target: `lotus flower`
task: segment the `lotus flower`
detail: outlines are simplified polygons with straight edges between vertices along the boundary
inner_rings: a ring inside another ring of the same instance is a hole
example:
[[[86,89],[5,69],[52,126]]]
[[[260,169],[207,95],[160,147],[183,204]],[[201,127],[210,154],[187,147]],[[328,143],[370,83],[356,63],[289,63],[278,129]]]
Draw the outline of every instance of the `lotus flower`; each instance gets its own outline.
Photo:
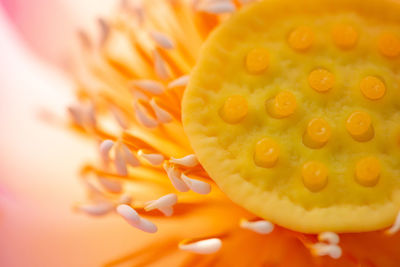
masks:
[[[125,264],[131,266],[165,265],[178,266],[396,266],[399,261],[399,235],[386,235],[380,232],[338,234],[324,231],[318,235],[295,232],[258,217],[230,200],[217,186],[199,162],[183,129],[181,118],[181,100],[192,69],[195,65],[202,45],[213,30],[250,1],[211,0],[207,1],[163,0],[142,1],[123,1],[109,14],[95,18],[83,9],[80,2],[54,1],[50,6],[30,3],[31,8],[17,1],[3,3],[35,54],[30,54],[10,29],[3,25],[2,30],[9,34],[5,48],[1,50],[10,63],[3,78],[7,83],[8,112],[14,110],[13,118],[21,118],[16,126],[9,116],[2,115],[7,136],[2,155],[12,167],[3,169],[9,176],[1,186],[5,220],[2,251],[9,251],[3,260],[5,266],[49,266],[119,266]],[[68,105],[66,115],[57,115],[56,111],[65,106],[65,97],[60,89],[75,88],[75,103]],[[38,108],[41,120],[51,124],[45,127],[25,115],[33,108]],[[74,168],[80,162],[79,180],[87,195],[83,200],[73,173]],[[31,99],[36,87],[42,87],[39,105]],[[101,9],[96,1],[84,3],[93,12],[92,8]],[[74,137],[61,131],[49,130],[48,126],[76,133]],[[48,12],[34,12],[40,5],[49,8]],[[87,31],[86,21],[96,26],[95,31]],[[84,19],[75,19],[75,11],[79,11]],[[71,204],[73,213],[67,213],[66,204]],[[73,47],[74,39],[79,41],[78,47]],[[90,151],[88,146],[95,147],[96,154]],[[20,245],[26,257],[18,257],[21,252]],[[38,24],[26,23],[25,18]],[[64,259],[74,253],[73,259]],[[65,18],[57,12],[67,13]],[[51,67],[42,62],[51,62]]]

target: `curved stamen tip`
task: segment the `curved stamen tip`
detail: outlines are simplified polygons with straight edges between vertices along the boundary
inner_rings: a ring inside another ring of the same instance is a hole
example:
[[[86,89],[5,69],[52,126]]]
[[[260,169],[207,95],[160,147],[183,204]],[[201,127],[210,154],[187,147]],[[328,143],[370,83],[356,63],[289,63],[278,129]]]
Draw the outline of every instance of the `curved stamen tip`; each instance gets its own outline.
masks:
[[[172,81],[168,84],[167,88],[170,89],[178,87],[186,87],[189,82],[190,76],[188,75],[184,75]]]
[[[199,194],[205,195],[211,192],[211,185],[205,182],[198,180],[190,178],[184,174],[182,172],[181,177],[181,178],[186,185],[193,191]]]
[[[391,227],[385,231],[385,234],[389,235],[393,235],[397,233],[400,229],[400,212],[399,212],[395,220],[395,221]]]
[[[173,185],[177,190],[181,192],[185,192],[189,191],[189,188],[181,178],[181,172],[173,167],[173,166],[167,163],[164,163],[163,167],[166,172],[168,177]]]
[[[156,209],[166,208],[171,207],[176,204],[178,199],[176,194],[172,193],[161,197],[158,199],[147,202],[145,208],[144,206],[145,211],[150,211]]]
[[[338,235],[336,233],[332,232],[323,232],[318,235],[318,240],[321,242],[325,242],[329,244],[332,244],[337,245],[339,243],[340,239]]]
[[[199,163],[196,156],[193,153],[182,158],[177,158],[171,157],[170,162],[175,164],[187,167],[194,167],[198,165]]]
[[[131,207],[130,206],[125,204],[122,204],[118,206],[116,210],[118,214],[122,216],[130,225],[138,229],[148,233],[153,233],[157,232],[158,229],[156,225],[150,221],[146,219],[140,217],[136,211]]]
[[[247,219],[242,219],[240,222],[240,227],[246,229],[253,231],[260,234],[267,234],[271,233],[274,229],[274,224],[265,220],[251,221],[245,220]]]
[[[156,166],[160,166],[164,161],[164,159],[165,159],[163,155],[154,153],[146,153],[142,150],[139,150],[138,153],[138,155],[146,160],[152,165]]]
[[[222,245],[222,241],[218,238],[209,238],[211,239],[206,239],[198,241],[193,242],[193,239],[187,239],[180,242],[178,246],[181,250],[187,251],[199,254],[211,254],[215,253],[220,250],[220,249]]]
[[[314,255],[319,256],[329,256],[334,259],[337,259],[341,257],[342,253],[342,252],[341,248],[337,245],[333,244],[317,243],[312,246],[311,251]]]
[[[105,215],[112,211],[114,207],[115,206],[111,203],[107,202],[101,202],[103,203],[91,204],[84,204],[78,205],[76,206],[76,210],[80,211],[92,216],[100,216]]]
[[[171,49],[175,48],[175,45],[173,41],[170,37],[163,33],[155,31],[152,31],[148,34],[150,34],[150,36],[157,45],[165,49]]]
[[[111,140],[104,140],[100,145],[99,149],[100,151],[100,155],[104,163],[108,163],[109,161],[109,153],[114,144],[115,143]]]

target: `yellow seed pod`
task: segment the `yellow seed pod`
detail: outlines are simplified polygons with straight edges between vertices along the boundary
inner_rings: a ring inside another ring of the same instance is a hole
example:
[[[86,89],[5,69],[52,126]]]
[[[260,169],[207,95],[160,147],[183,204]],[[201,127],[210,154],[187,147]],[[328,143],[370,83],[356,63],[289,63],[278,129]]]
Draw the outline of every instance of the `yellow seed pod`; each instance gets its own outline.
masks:
[[[231,200],[260,217],[296,231],[318,233],[326,231],[341,232],[362,232],[382,229],[392,225],[400,208],[400,188],[398,151],[399,143],[394,127],[400,116],[400,106],[395,98],[398,85],[393,77],[397,77],[396,58],[400,53],[400,2],[388,0],[354,0],[266,0],[257,2],[235,14],[212,33],[203,46],[183,98],[182,109],[182,122],[196,156],[204,169]],[[237,112],[227,99],[237,95],[241,96],[239,103],[247,102],[248,112]],[[364,75],[373,71],[378,75]],[[273,69],[269,60],[273,57]]]

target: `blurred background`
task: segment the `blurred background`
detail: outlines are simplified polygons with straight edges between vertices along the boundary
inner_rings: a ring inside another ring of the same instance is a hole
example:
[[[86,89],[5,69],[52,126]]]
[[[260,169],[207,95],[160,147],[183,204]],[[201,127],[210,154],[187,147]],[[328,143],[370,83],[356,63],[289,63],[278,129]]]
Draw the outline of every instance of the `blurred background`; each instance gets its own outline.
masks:
[[[0,0],[0,197],[0,266],[8,267],[31,266],[99,266],[106,262],[129,253],[152,238],[135,230],[117,217],[111,216],[101,219],[91,218],[73,212],[71,207],[77,201],[84,199],[84,193],[77,176],[79,165],[86,159],[93,158],[95,150],[92,145],[63,129],[44,123],[38,119],[38,112],[43,109],[54,111],[61,116],[65,115],[65,106],[72,102],[72,85],[60,68],[68,55],[68,50],[76,38],[76,29],[81,28],[89,29],[94,26],[95,18],[102,14],[106,14],[117,2],[108,0]]]

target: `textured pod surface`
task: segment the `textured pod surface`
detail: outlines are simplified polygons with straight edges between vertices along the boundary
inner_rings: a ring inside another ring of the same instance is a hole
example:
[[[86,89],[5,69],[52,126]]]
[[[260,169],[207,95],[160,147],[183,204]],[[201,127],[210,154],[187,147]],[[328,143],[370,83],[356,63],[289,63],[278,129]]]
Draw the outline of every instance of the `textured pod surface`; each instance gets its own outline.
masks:
[[[393,224],[400,205],[400,103],[398,69],[400,50],[400,4],[389,0],[346,1],[310,0],[300,1],[270,0],[260,2],[241,10],[214,32],[205,44],[184,96],[182,117],[185,130],[201,164],[224,192],[235,202],[265,219],[294,230],[305,232],[359,232],[381,229]],[[239,100],[231,106],[232,96]]]

